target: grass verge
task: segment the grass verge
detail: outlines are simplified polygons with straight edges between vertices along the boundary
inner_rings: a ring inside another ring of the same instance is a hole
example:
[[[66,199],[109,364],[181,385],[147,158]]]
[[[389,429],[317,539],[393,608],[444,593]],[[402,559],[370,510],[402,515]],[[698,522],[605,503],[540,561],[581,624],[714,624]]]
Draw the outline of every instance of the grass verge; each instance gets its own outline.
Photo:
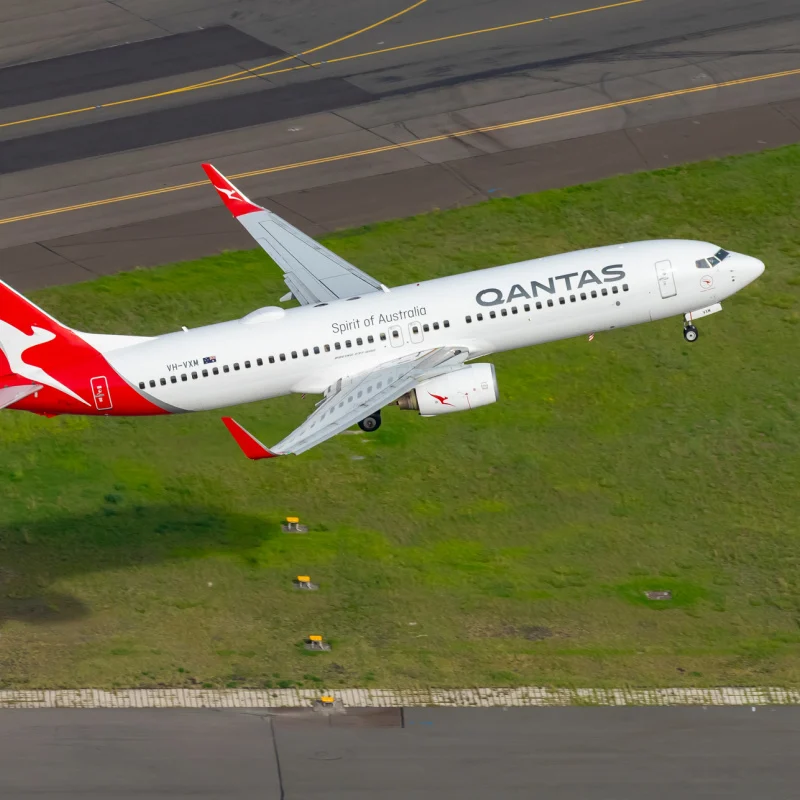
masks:
[[[344,435],[300,457],[255,465],[243,459],[214,413],[167,419],[46,419],[9,412],[0,415],[0,687],[224,686],[617,685],[800,684],[800,425],[800,270],[800,148],[792,147],[386,223],[329,237],[326,244],[389,285],[611,242],[660,237],[701,238],[760,257],[768,264],[765,275],[703,324],[701,341],[687,346],[676,320],[496,356],[502,402],[473,412],[431,420],[389,409],[376,435]],[[36,293],[35,299],[54,315],[79,328],[117,333],[153,333],[231,318],[273,302],[285,291],[278,270],[261,253],[248,251]],[[314,399],[293,397],[237,409],[237,418],[266,442],[279,440],[308,414]],[[332,653],[310,654],[297,645],[311,632],[321,632],[334,644]],[[308,536],[284,536],[278,522],[289,512],[312,526]],[[290,582],[299,573],[322,584],[317,593],[297,593]],[[647,601],[644,591],[670,589],[672,601]]]

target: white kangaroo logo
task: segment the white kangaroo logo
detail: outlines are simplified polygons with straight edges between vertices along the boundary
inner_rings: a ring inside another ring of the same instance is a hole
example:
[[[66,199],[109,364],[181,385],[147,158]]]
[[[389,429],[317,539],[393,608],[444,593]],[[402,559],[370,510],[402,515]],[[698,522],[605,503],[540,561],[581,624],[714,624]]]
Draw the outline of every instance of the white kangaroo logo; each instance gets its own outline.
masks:
[[[235,199],[237,200],[244,201],[243,197],[237,190],[233,189],[229,189],[221,187],[217,187],[218,191],[225,194],[231,200]]]
[[[9,363],[10,369],[15,373],[33,382],[54,388],[64,393],[88,406],[89,404],[69,388],[51,376],[40,367],[27,364],[22,357],[26,351],[38,345],[52,341],[56,338],[56,334],[32,325],[33,334],[29,335],[25,334],[5,321],[0,320],[0,347]]]

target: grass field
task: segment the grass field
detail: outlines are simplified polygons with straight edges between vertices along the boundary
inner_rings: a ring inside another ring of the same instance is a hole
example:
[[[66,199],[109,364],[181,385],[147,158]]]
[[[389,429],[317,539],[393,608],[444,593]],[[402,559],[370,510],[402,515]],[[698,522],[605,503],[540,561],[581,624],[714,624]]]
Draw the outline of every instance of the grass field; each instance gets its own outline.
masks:
[[[685,344],[679,319],[496,356],[501,402],[469,413],[430,420],[389,408],[378,434],[343,435],[302,456],[252,464],[243,458],[214,413],[172,418],[89,420],[0,413],[0,687],[205,685],[226,686],[602,685],[800,684],[800,268],[800,148],[790,148],[392,222],[327,238],[327,244],[389,285],[594,245],[653,237],[697,237],[757,256],[768,264],[765,275],[701,324],[698,344]],[[153,333],[230,318],[276,301],[285,291],[278,269],[262,254],[250,251],[36,293],[36,302],[75,327],[117,333]],[[277,441],[307,416],[315,399],[294,397],[238,409],[235,416],[267,443]],[[278,526],[285,514],[297,514],[312,527],[308,536],[284,536]],[[299,642],[314,631],[333,642],[331,654],[307,654]],[[322,585],[317,593],[295,592],[290,580],[305,572]],[[647,590],[671,589],[672,601],[647,601]]]

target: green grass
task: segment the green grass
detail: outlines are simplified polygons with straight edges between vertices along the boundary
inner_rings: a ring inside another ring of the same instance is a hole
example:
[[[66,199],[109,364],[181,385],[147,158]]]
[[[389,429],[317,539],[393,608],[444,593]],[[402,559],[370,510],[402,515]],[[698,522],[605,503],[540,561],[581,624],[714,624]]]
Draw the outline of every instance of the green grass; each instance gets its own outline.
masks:
[[[427,215],[327,237],[330,246],[389,285],[599,244],[662,236],[700,238],[763,258],[768,270],[758,282],[727,302],[723,313],[702,321],[700,342],[685,344],[678,319],[496,356],[502,401],[473,412],[430,420],[389,408],[378,434],[341,436],[301,456],[259,463],[245,461],[214,413],[143,420],[44,418],[9,412],[0,415],[0,620],[0,685],[5,687],[146,686],[159,685],[272,686],[561,684],[565,685],[800,684],[800,325],[800,149],[795,147]],[[259,252],[233,254],[36,293],[36,301],[73,326],[115,333],[153,333],[230,318],[275,301],[285,291],[278,270]],[[315,399],[294,397],[237,409],[236,418],[267,442],[280,440],[310,412]],[[284,536],[278,525],[286,514],[297,514],[312,527],[308,536]],[[333,642],[332,653],[308,654],[298,643],[315,631]],[[316,593],[298,593],[290,582],[301,573],[322,584]],[[648,589],[673,591],[671,601],[647,601]]]

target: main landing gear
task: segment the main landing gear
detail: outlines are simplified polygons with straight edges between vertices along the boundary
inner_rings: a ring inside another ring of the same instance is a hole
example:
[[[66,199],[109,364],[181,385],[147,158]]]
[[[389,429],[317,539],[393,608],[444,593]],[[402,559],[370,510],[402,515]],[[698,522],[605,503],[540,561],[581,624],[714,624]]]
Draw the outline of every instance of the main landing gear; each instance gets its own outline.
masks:
[[[699,335],[699,331],[694,325],[685,323],[684,322],[683,335],[686,341],[690,343],[694,342],[698,339]]]
[[[357,423],[360,429],[366,432],[375,432],[381,425],[382,421],[381,416],[381,412],[378,411]]]

